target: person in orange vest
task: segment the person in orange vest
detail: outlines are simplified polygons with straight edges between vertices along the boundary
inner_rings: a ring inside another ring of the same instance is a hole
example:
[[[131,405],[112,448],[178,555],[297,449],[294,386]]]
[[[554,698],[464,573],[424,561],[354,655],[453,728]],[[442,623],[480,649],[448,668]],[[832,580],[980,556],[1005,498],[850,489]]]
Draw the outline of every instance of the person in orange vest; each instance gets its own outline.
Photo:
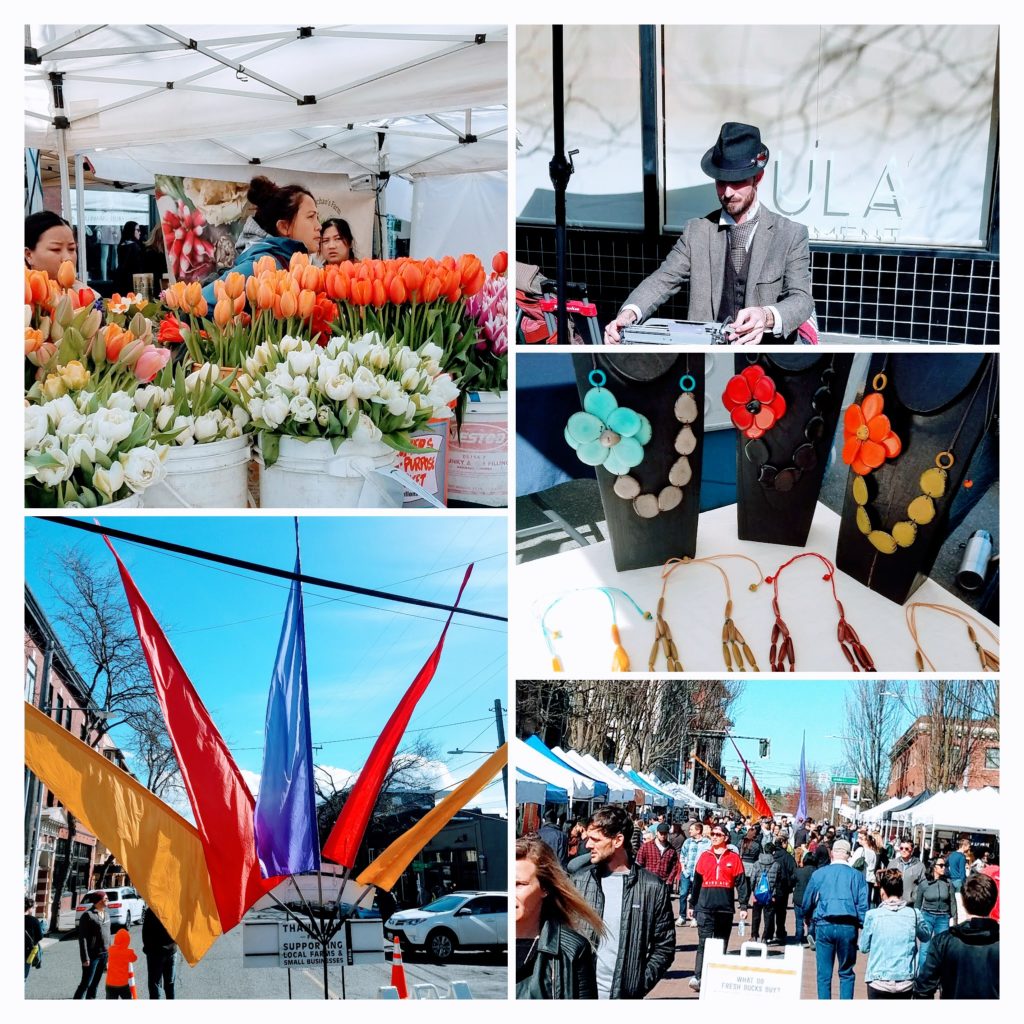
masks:
[[[129,976],[129,966],[139,958],[130,945],[130,935],[127,928],[122,928],[116,935],[108,952],[106,987],[106,999],[132,999]]]

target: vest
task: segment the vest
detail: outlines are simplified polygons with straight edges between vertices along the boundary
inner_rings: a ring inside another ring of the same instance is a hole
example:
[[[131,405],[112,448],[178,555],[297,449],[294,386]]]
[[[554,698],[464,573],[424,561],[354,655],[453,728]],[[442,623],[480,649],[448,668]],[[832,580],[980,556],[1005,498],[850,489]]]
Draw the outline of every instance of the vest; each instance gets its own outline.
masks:
[[[747,249],[741,269],[738,273],[734,269],[730,254],[730,249],[728,244],[725,249],[724,260],[724,276],[722,293],[716,320],[720,322],[734,319],[739,311],[746,307],[745,294],[750,262],[750,248]]]

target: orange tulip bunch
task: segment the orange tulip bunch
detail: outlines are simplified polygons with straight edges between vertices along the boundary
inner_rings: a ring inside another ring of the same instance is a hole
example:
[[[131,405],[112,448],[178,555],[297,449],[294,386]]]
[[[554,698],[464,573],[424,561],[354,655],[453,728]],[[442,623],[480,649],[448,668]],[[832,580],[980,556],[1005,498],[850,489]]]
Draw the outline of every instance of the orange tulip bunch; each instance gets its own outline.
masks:
[[[64,261],[59,268],[57,280],[51,279],[45,271],[25,269],[24,301],[25,307],[25,355],[37,354],[48,342],[60,342],[64,328],[72,324],[78,329],[95,312],[93,332],[98,328],[103,316],[92,308],[97,296],[90,288],[75,289],[75,267],[71,261]],[[59,321],[55,316],[58,306],[62,312]],[[51,353],[43,349],[43,360]]]

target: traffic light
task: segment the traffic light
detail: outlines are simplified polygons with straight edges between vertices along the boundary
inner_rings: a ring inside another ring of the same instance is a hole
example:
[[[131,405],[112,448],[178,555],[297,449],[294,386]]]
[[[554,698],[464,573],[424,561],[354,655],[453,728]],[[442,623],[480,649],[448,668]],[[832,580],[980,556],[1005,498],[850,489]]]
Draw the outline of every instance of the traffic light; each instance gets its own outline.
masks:
[[[769,757],[770,749],[770,740],[763,738],[759,740],[759,756],[763,759]]]

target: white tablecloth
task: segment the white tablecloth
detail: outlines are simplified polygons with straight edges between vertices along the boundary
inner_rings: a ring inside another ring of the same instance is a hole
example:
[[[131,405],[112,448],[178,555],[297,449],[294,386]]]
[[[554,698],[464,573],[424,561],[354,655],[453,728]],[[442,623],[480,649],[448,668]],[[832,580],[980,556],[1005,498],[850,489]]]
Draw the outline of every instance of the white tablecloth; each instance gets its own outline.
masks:
[[[603,586],[625,589],[643,609],[655,613],[661,586],[661,566],[618,573],[614,568],[611,546],[607,541],[516,566],[510,650],[513,668],[520,679],[552,674],[552,661],[540,628],[540,617],[556,596],[580,588]],[[793,636],[797,672],[852,674],[835,636],[838,615],[829,584],[821,580],[826,568],[816,559],[804,559],[784,571],[779,584],[781,613]],[[709,565],[680,567],[671,575],[664,613],[687,673],[725,673],[721,637],[726,597],[722,577]],[[849,621],[870,653],[879,672],[916,673],[913,642],[906,626],[904,609],[838,571],[835,584]],[[594,591],[570,596],[548,614],[548,625],[564,634],[553,642],[567,676],[590,676],[610,674],[613,648],[608,600]],[[834,561],[840,517],[819,502],[805,548],[738,541],[735,504],[700,514],[696,557],[738,552],[756,559],[765,574],[772,575],[781,564],[802,551],[815,551]],[[770,636],[773,622],[771,585],[762,583],[755,593],[748,589],[757,572],[748,562],[730,558],[719,563],[729,575],[733,594],[733,620],[753,651],[761,672],[769,671]],[[923,648],[940,673],[981,674],[979,659],[963,625],[946,614],[919,608],[916,621]],[[646,673],[655,631],[654,621],[643,621],[621,596],[616,602],[620,634],[634,672]],[[969,606],[929,578],[909,600],[945,604],[976,616]],[[664,658],[659,656],[655,671],[665,672]],[[991,649],[993,645],[979,633],[980,641]],[[982,619],[997,634],[996,625]]]

